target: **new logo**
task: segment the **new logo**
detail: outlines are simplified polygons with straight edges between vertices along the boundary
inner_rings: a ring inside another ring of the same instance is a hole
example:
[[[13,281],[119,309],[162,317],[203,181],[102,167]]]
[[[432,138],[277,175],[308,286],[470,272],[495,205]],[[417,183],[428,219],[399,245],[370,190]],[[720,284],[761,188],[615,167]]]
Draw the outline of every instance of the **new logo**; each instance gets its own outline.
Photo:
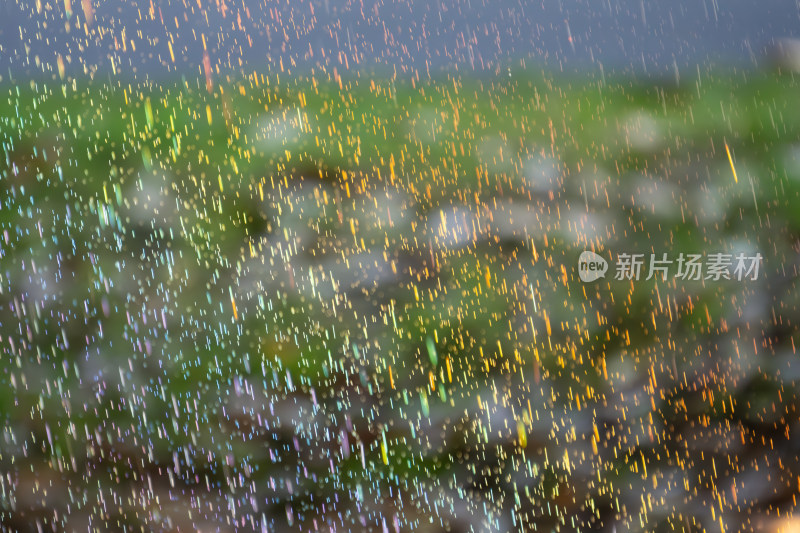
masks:
[[[603,278],[608,269],[608,263],[602,256],[590,251],[585,251],[580,254],[578,265],[578,273],[582,282],[592,282],[600,278]]]

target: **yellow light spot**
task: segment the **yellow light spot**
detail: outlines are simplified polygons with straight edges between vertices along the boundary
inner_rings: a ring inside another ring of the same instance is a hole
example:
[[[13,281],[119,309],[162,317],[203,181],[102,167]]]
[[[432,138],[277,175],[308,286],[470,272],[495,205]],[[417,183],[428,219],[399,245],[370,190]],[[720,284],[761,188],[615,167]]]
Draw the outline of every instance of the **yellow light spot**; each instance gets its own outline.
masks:
[[[385,465],[388,465],[388,448],[386,440],[385,433],[384,432],[382,436],[381,447],[381,452],[382,460]]]
[[[527,433],[523,421],[517,421],[517,430],[519,442],[521,447],[525,448],[527,445]]]
[[[732,156],[728,145],[726,141],[725,146],[725,147],[727,155],[733,174],[735,182],[738,183],[738,179],[737,175],[732,158]]]

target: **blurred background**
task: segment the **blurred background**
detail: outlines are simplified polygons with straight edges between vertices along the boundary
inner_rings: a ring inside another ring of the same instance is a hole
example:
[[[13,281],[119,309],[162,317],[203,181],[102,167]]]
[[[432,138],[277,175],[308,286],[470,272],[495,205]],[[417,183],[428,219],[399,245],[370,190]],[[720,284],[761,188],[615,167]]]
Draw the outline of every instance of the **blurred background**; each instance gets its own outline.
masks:
[[[237,0],[34,0],[30,2],[4,2],[0,9],[1,72],[3,76],[48,77],[58,73],[60,56],[66,72],[78,76],[102,73],[104,80],[154,79],[163,80],[200,75],[205,51],[214,70],[241,76],[251,72],[368,71],[407,76],[447,70],[469,73],[491,71],[515,61],[559,72],[582,73],[619,72],[660,75],[686,69],[690,75],[714,65],[752,67],[762,62],[764,50],[782,38],[797,36],[800,8],[794,0],[774,0],[760,4],[743,0],[712,0],[664,2],[645,0],[531,2],[518,0],[499,3],[483,0],[408,0],[388,2],[335,0],[284,2],[268,0],[253,3]]]
[[[0,172],[0,525],[11,531],[795,531],[800,474],[800,365],[796,351],[800,313],[800,173],[799,8],[795,2],[523,2],[279,2],[38,0],[0,5]],[[756,280],[615,279],[613,263],[622,254],[762,254]],[[578,256],[592,249],[613,265],[605,278],[586,284],[578,278]]]

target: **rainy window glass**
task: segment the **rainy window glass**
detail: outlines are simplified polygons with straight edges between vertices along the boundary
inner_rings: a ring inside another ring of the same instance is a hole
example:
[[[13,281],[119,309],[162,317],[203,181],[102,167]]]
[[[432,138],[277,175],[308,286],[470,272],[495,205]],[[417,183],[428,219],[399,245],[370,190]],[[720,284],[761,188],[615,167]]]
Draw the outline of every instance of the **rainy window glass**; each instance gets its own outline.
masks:
[[[1,531],[464,532],[800,531],[800,354],[800,8],[795,1],[635,0],[492,1],[488,0],[3,0],[0,7],[0,522]]]

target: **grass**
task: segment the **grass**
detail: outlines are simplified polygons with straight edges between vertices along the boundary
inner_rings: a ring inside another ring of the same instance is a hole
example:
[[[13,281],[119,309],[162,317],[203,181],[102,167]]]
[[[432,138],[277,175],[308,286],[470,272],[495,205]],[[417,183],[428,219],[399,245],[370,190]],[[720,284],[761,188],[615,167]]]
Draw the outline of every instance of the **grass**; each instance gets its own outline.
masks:
[[[481,79],[443,77],[435,80],[277,79],[258,74],[217,84],[211,92],[197,82],[136,86],[93,82],[41,83],[5,88],[0,104],[0,136],[4,149],[0,219],[0,329],[3,347],[0,400],[5,410],[0,463],[15,479],[0,499],[3,523],[12,528],[36,519],[67,529],[83,515],[106,527],[197,527],[204,522],[303,528],[397,520],[401,527],[507,528],[709,528],[792,510],[799,470],[790,445],[798,407],[794,357],[797,313],[796,271],[800,174],[794,143],[800,130],[795,76],[773,72],[715,73],[661,83],[570,78],[523,71]],[[623,252],[709,253],[751,248],[764,255],[762,278],[752,283],[614,280],[581,285],[573,268],[582,249],[593,249],[610,259]],[[771,486],[758,492],[746,480],[761,468],[770,474]],[[46,490],[70,494],[58,504],[43,504]],[[729,145],[738,181],[726,156]]]

